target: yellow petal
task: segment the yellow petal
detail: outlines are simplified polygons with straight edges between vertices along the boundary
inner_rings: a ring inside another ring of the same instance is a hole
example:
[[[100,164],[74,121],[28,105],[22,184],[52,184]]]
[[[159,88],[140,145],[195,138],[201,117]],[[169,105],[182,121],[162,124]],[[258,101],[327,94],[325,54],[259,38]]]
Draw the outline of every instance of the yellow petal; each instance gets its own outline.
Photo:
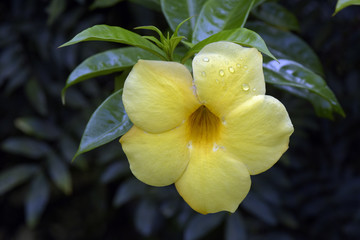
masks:
[[[185,125],[181,126],[166,132],[158,134],[147,133],[140,129],[134,126],[119,140],[128,159],[132,173],[141,181],[147,184],[155,186],[165,186],[173,183],[180,177],[187,165],[189,160],[189,153],[185,137]]]
[[[148,132],[154,133],[158,133],[169,130],[178,126],[196,109],[198,108],[199,104],[194,92],[192,84],[192,76],[185,66],[181,64],[173,62],[140,60],[134,66],[126,80],[124,85],[123,98],[125,109],[131,121],[138,127]]]
[[[221,211],[225,211],[234,212],[247,194],[250,188],[251,182],[249,173],[243,163],[234,159],[228,154],[223,151],[223,149],[218,146],[214,146],[214,148],[209,151],[193,146],[191,150],[189,163],[185,171],[178,181],[175,184],[178,192],[189,205],[195,210],[202,214],[213,213]]]
[[[204,103],[213,113],[220,117],[225,116],[231,110],[253,96],[265,94],[265,85],[262,67],[262,55],[256,48],[246,48],[230,42],[216,42],[205,46],[196,56],[193,61],[193,69],[194,81],[197,91],[199,100]]]
[[[293,132],[293,126],[286,110],[282,103],[270,96],[261,95],[263,96],[255,96],[242,105],[238,107],[225,118],[225,124],[223,128],[223,132],[221,144],[225,146],[226,151],[234,155],[245,164],[251,174],[258,174],[268,169],[276,163],[283,153],[287,150],[290,136]]]

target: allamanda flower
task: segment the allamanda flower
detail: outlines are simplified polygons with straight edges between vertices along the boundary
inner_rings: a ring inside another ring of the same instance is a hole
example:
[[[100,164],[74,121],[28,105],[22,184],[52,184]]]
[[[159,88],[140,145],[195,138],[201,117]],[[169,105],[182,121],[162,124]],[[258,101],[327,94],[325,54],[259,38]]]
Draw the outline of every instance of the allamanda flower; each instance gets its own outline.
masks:
[[[193,77],[184,65],[174,62],[140,60],[133,68],[125,82],[123,93],[123,100],[126,112],[134,125],[120,140],[124,151],[129,161],[131,170],[138,179],[152,186],[163,186],[175,183],[176,189],[186,202],[195,210],[203,214],[225,211],[234,212],[247,194],[251,184],[250,175],[261,173],[272,166],[288,148],[289,137],[294,130],[285,107],[275,98],[265,95],[265,85],[262,67],[262,56],[255,48],[245,48],[231,42],[217,42],[205,46],[196,56],[193,61]]]

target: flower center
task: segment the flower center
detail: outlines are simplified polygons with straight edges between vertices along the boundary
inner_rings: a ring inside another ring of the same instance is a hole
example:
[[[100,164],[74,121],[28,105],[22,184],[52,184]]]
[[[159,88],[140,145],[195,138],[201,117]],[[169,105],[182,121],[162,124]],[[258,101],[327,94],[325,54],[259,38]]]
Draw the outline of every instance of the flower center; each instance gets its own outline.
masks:
[[[190,115],[187,122],[188,138],[190,144],[200,146],[206,146],[213,147],[214,143],[218,140],[220,134],[221,126],[221,120],[206,107],[207,106],[202,105],[194,112]]]

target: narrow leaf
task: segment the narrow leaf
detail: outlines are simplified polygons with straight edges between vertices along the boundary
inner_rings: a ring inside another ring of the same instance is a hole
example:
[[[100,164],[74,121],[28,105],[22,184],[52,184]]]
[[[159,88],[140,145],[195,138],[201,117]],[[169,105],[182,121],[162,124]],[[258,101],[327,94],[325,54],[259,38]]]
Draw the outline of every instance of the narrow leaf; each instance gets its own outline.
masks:
[[[193,31],[195,27],[196,20],[200,13],[201,9],[203,5],[207,0],[199,0],[195,1],[191,0],[179,0],[175,1],[171,0],[161,0],[161,8],[164,15],[169,25],[174,32],[177,26],[183,21],[188,18],[192,17],[189,21],[185,22],[178,32],[178,36],[185,36],[189,42],[191,40]]]
[[[270,225],[274,225],[278,222],[274,214],[268,205],[254,194],[255,193],[249,193],[246,198],[242,204],[242,207],[252,214],[257,217],[261,220]]]
[[[61,132],[59,128],[48,120],[44,120],[33,117],[26,117],[22,118],[17,118],[15,121],[15,126],[26,134],[44,139],[54,140],[55,139],[59,136]]]
[[[223,220],[225,215],[222,213],[218,213],[214,214],[202,215],[199,214],[195,215],[195,217],[191,219],[185,230],[184,237],[185,240],[194,240],[199,239],[207,235],[208,234],[218,226],[220,225]]]
[[[271,84],[287,86],[292,88],[284,88],[291,93],[304,97],[310,101],[318,107],[322,106],[315,102],[318,98],[311,96],[307,93],[313,93],[317,95],[327,102],[324,106],[326,108],[331,107],[331,112],[335,112],[339,114],[344,117],[345,114],[341,106],[337,100],[334,94],[327,85],[323,78],[296,62],[284,59],[279,59],[279,62],[273,61],[268,62],[263,64],[264,68],[264,73],[266,82]],[[297,88],[301,93],[293,91],[293,87]],[[328,114],[320,116],[327,117]]]
[[[59,157],[54,154],[50,154],[47,160],[48,167],[48,171],[51,178],[55,185],[66,194],[70,194],[72,190],[71,179],[70,173],[67,164],[64,163]]]
[[[144,199],[145,200],[142,200],[137,208],[135,215],[135,224],[136,228],[143,236],[148,237],[149,237],[154,230],[158,221],[159,214],[154,203],[148,200]]]
[[[269,49],[274,55],[276,58],[287,59],[295,61],[300,63],[306,67],[312,70],[318,74],[323,75],[323,71],[321,63],[319,59],[312,49],[301,39],[295,35],[289,32],[278,29],[270,26],[264,23],[258,22],[254,22],[250,23],[247,23],[246,27],[258,33],[264,40],[266,42]]]
[[[96,25],[83,31],[78,34],[72,39],[59,47],[62,47],[72,45],[80,42],[89,41],[104,41],[120,43],[129,45],[141,48],[146,50],[164,59],[166,59],[162,50],[141,36],[137,34],[123,28],[114,26],[102,25]]]
[[[125,133],[131,128],[132,124],[129,119],[125,111],[122,101],[122,88],[108,97],[95,111],[91,117],[86,127],[83,135],[81,141],[79,148],[73,159],[74,159],[79,155],[86,152],[105,144],[113,140],[118,138]]]
[[[38,167],[36,165],[26,164],[22,164],[15,167],[7,169],[0,173],[0,196],[4,194],[15,187],[23,183],[27,180],[35,173],[38,171]]]
[[[90,57],[85,60],[72,71],[68,78],[65,86],[62,92],[63,98],[67,88],[73,85],[83,81],[87,79],[109,74],[111,73],[118,72],[133,66],[139,59],[145,59],[149,60],[153,59],[158,60],[160,59],[158,57],[142,49],[137,48],[133,47],[127,47],[125,48],[115,49],[96,54]]]
[[[91,4],[90,9],[93,10],[99,8],[104,8],[111,7],[124,0],[93,0],[95,1]]]
[[[48,183],[46,179],[43,174],[40,174],[32,180],[31,184],[26,197],[25,204],[25,211],[26,221],[29,227],[33,227],[38,223],[39,219],[45,208],[49,199],[50,191]]]
[[[227,217],[225,232],[225,239],[228,240],[235,240],[246,239],[246,227],[242,218],[237,211],[236,213],[230,214]]]
[[[145,190],[146,185],[134,178],[130,178],[130,179],[121,184],[118,188],[116,192],[115,196],[113,200],[113,206],[118,207],[119,207],[129,201],[142,194]]]
[[[334,13],[333,16],[337,14],[338,12],[347,7],[353,5],[360,5],[360,0],[338,0],[337,5],[336,3],[336,8]]]
[[[212,0],[208,0],[204,5],[196,22],[193,34],[193,38],[192,42],[197,43],[209,37],[214,34],[227,29],[239,28],[243,27],[252,8],[254,0],[232,0],[224,1]]]
[[[14,138],[9,138],[4,141],[1,145],[1,149],[3,149],[3,150],[11,153],[20,155],[31,158],[39,158],[43,156],[49,152],[50,151],[50,147],[44,142],[38,141],[30,138],[20,137],[12,137]]]
[[[292,30],[299,31],[299,26],[298,21],[295,15],[282,6],[277,3],[273,2],[262,3],[259,7],[253,9],[252,13],[258,18],[270,24],[286,30]]]
[[[101,182],[106,184],[111,182],[122,176],[123,176],[128,173],[129,173],[129,165],[127,162],[123,161],[119,162],[117,162],[113,163],[106,168],[101,176]]]
[[[226,30],[222,31],[198,43],[189,50],[185,55],[182,60],[183,63],[190,57],[201,50],[205,46],[213,42],[222,41],[228,41],[232,42],[248,47],[254,47],[265,54],[274,59],[276,58],[271,54],[262,38],[256,33],[252,31],[245,28],[236,28],[238,29]]]

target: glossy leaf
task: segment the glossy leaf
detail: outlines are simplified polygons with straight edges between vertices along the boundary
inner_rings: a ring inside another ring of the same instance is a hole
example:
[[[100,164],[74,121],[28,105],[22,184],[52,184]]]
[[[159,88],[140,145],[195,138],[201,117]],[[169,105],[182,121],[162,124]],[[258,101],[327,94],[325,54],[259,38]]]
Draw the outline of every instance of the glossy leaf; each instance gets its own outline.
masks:
[[[222,213],[218,213],[214,214],[202,215],[199,214],[195,215],[190,221],[186,227],[184,235],[184,239],[187,240],[194,240],[199,239],[205,236],[211,232],[213,230],[220,225],[223,220],[225,215]]]
[[[5,140],[1,145],[1,149],[3,149],[3,150],[11,153],[20,155],[31,158],[39,158],[43,156],[49,152],[50,151],[50,147],[44,142],[38,141],[30,138],[20,137],[13,137]]]
[[[17,118],[15,121],[15,126],[20,130],[26,134],[40,138],[52,140],[56,139],[60,134],[61,132],[59,128],[48,120],[44,120],[33,117],[25,117],[23,118]]]
[[[258,22],[253,22],[251,23],[247,23],[246,27],[258,33],[264,40],[266,42],[269,49],[274,55],[276,58],[287,59],[295,61],[300,63],[306,67],[312,70],[318,74],[323,75],[323,71],[321,63],[319,59],[312,49],[301,39],[295,35],[289,32],[278,29],[270,26],[264,23]]]
[[[100,8],[104,8],[111,7],[124,0],[93,0],[95,1],[91,4],[90,9],[94,10],[95,9]]]
[[[87,125],[83,134],[79,148],[73,159],[74,159],[79,155],[86,152],[105,144],[113,140],[118,138],[125,133],[131,128],[132,124],[129,119],[125,111],[122,101],[122,88],[108,97],[95,111],[92,115]]]
[[[192,42],[197,43],[223,30],[243,27],[246,21],[255,0],[232,0],[224,1],[212,0],[208,0],[204,5],[196,22],[193,34]]]
[[[36,165],[28,164],[20,164],[14,167],[10,168],[9,168],[4,171],[0,172],[0,196],[11,190],[17,186],[23,183],[29,179],[32,175],[38,171],[38,167]]]
[[[32,181],[25,200],[25,211],[26,221],[29,227],[34,227],[37,223],[47,204],[49,199],[50,191],[48,183],[46,179],[43,174],[39,174],[39,175],[35,177]]]
[[[195,0],[197,1],[189,0],[176,0],[178,1],[170,0],[161,0],[161,8],[164,15],[169,25],[174,32],[176,28],[181,22],[190,17],[193,17],[189,21],[185,22],[179,30],[178,35],[181,36],[185,36],[187,39],[187,41],[191,41],[192,37],[192,33],[195,26],[196,20],[200,12],[203,5],[207,0]]]
[[[65,164],[59,157],[54,154],[50,154],[47,160],[49,174],[52,180],[58,188],[64,192],[65,194],[69,194],[72,192],[71,177],[67,164]]]
[[[127,47],[125,48],[115,49],[96,54],[90,57],[85,60],[74,69],[71,73],[68,78],[65,86],[62,92],[63,98],[67,88],[73,85],[83,81],[87,79],[109,74],[111,73],[118,72],[133,66],[139,59],[145,59],[149,60],[153,59],[158,60],[160,59],[158,57],[142,49],[133,47]]]
[[[277,3],[273,2],[267,2],[262,4],[258,7],[254,9],[253,9],[252,13],[258,18],[272,25],[276,26],[285,30],[292,30],[299,31],[299,26],[298,21],[295,15],[282,6]]]
[[[222,31],[198,43],[191,48],[185,55],[182,60],[183,63],[190,57],[201,50],[205,46],[213,42],[224,41],[228,41],[232,42],[248,47],[252,47],[256,48],[260,51],[274,59],[276,58],[271,54],[262,38],[255,32],[244,28],[236,28],[238,29],[226,30]]]
[[[129,45],[141,48],[146,50],[166,60],[166,58],[162,50],[149,41],[145,39],[141,36],[135,33],[120,27],[104,25],[96,25],[83,31],[78,34],[72,39],[59,47],[62,47],[72,45],[80,42],[89,41],[104,41],[120,43]]]
[[[335,11],[333,15],[337,14],[338,12],[347,7],[353,5],[360,5],[360,0],[338,0],[338,2],[337,2]]]
[[[279,62],[275,61],[271,61],[263,64],[264,68],[264,73],[266,82],[272,84],[286,86],[291,87],[283,89],[291,93],[301,96],[307,99],[313,103],[316,108],[324,108],[324,114],[321,114],[318,109],[317,112],[320,116],[332,118],[331,112],[336,112],[342,116],[346,116],[342,108],[336,98],[334,94],[326,84],[323,78],[306,68],[300,64],[293,61],[282,59],[278,59]],[[308,94],[310,93],[315,94],[322,98],[323,100],[319,102],[320,99]],[[324,99],[328,103],[324,105]],[[331,111],[329,116],[329,106]],[[292,89],[297,88],[295,91]]]
[[[234,213],[227,216],[225,231],[225,239],[228,240],[233,240],[246,239],[246,227],[242,218],[237,211]]]
[[[130,179],[122,183],[118,188],[115,194],[115,196],[113,200],[113,206],[118,207],[137,197],[141,195],[145,190],[146,185],[134,178],[130,178]]]

